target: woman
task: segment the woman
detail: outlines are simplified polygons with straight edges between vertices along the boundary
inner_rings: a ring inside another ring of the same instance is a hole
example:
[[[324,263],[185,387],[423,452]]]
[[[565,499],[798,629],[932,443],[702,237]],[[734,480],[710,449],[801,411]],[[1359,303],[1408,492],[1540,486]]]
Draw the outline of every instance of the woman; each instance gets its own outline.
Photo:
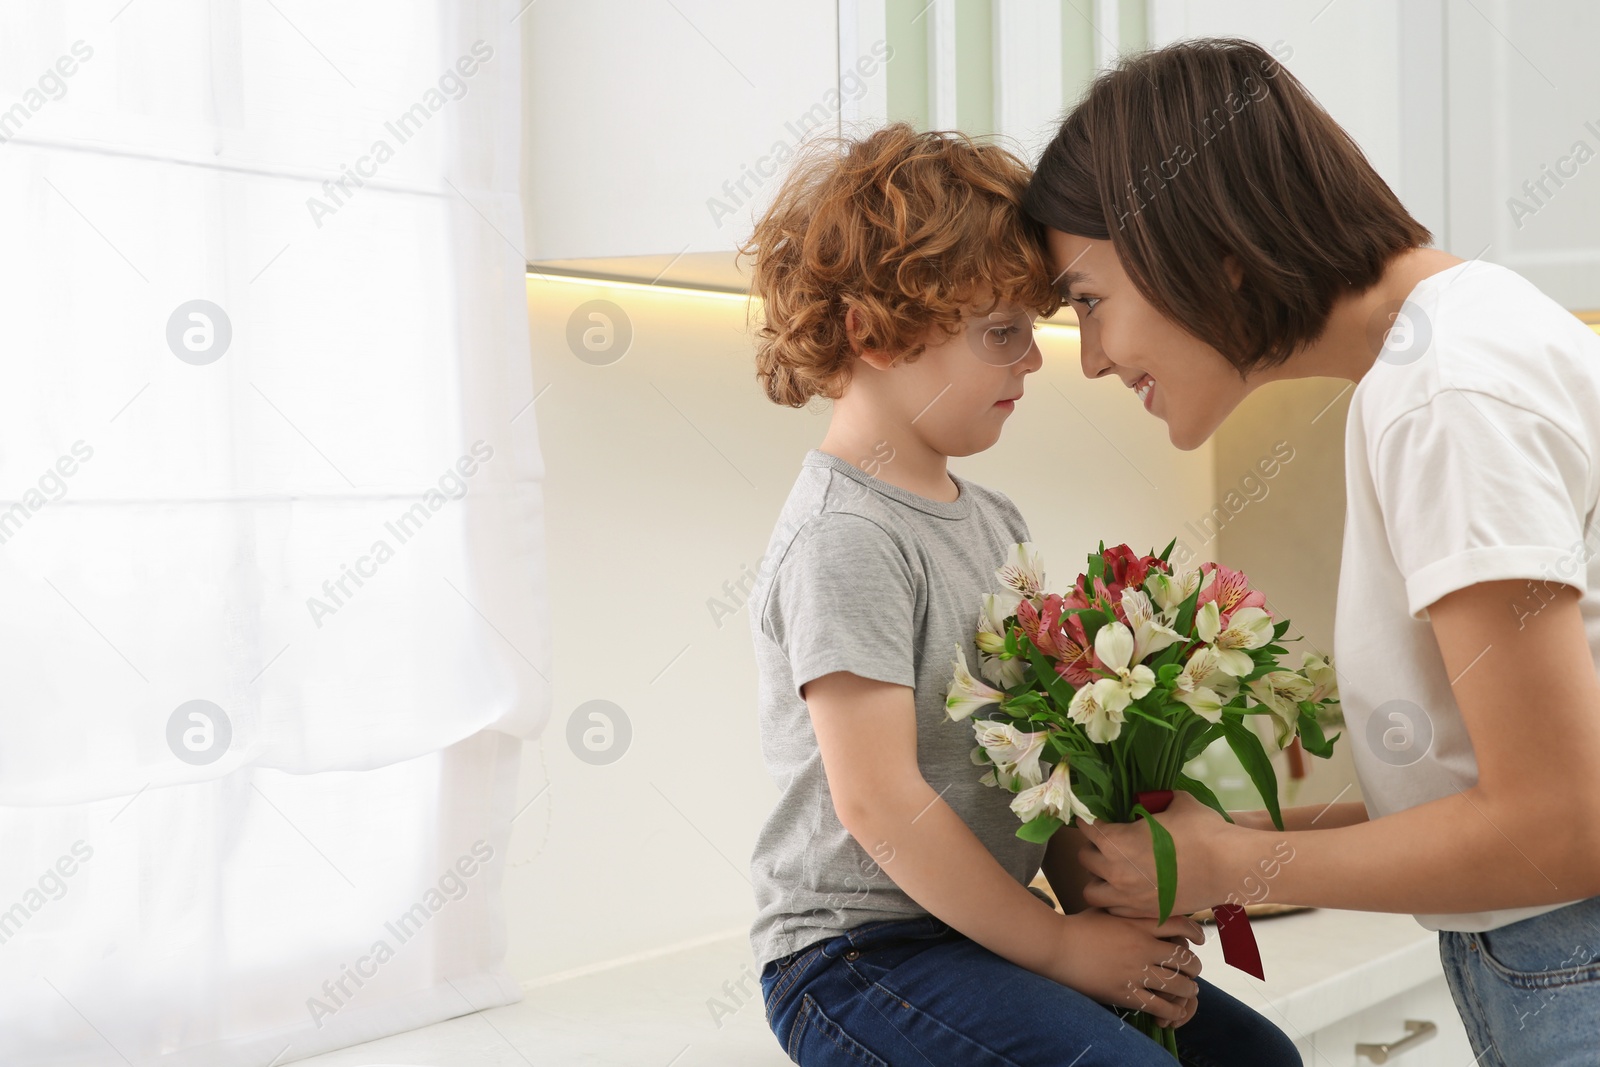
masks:
[[[1342,130],[1268,52],[1245,40],[1200,40],[1146,53],[1101,76],[1043,154],[1024,205],[1045,227],[1058,286],[1080,316],[1083,373],[1131,386],[1181,450],[1199,447],[1248,393],[1267,382],[1318,375],[1353,381],[1345,443],[1347,502],[1334,648],[1350,746],[1366,801],[1288,810],[1281,834],[1260,811],[1229,821],[1182,793],[1163,817],[1179,848],[1178,913],[1219,903],[1265,869],[1272,901],[1411,914],[1439,935],[1445,974],[1481,1065],[1593,1064],[1600,1044],[1600,819],[1600,523],[1591,524],[1600,490],[1600,338],[1511,269],[1438,251]],[[1086,903],[1127,915],[1156,916],[1151,842],[1145,827],[1101,825],[1085,830]],[[1275,849],[1287,841],[1295,858],[1274,867]]]

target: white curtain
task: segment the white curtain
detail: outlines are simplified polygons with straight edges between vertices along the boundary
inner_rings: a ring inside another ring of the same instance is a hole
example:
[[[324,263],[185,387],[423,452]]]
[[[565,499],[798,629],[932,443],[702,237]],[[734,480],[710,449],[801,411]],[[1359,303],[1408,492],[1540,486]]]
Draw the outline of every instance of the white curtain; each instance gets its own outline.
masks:
[[[0,621],[0,1064],[274,1064],[513,1000],[520,991],[505,973],[500,882],[517,796],[518,749],[547,719],[551,673],[539,448],[529,359],[519,197],[519,0],[505,3],[112,0],[81,4],[20,0],[0,11]]]

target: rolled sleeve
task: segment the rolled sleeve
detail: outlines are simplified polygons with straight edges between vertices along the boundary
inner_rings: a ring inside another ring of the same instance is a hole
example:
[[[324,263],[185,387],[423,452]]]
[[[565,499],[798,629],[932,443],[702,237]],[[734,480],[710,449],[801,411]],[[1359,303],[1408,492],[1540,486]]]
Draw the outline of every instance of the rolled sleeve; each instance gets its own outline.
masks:
[[[915,687],[915,624],[917,591],[914,570],[894,538],[875,521],[851,513],[829,512],[811,518],[799,531],[776,572],[763,621],[769,634],[788,659],[797,698],[806,683],[832,672],[847,671],[861,677]]]
[[[1405,584],[1411,618],[1427,620],[1427,607],[1449,593],[1482,582],[1517,579],[1567,584],[1587,593],[1587,569],[1582,562],[1585,501],[1591,478],[1591,457],[1581,444],[1547,417],[1486,393],[1452,389],[1396,419],[1377,441],[1373,475],[1390,547]]]

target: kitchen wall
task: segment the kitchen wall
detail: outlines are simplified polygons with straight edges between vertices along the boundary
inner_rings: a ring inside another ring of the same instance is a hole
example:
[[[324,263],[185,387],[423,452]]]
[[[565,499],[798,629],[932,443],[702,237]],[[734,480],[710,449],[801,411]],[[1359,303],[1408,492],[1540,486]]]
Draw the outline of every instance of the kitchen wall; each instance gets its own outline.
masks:
[[[539,798],[518,817],[507,881],[512,973],[528,980],[745,927],[754,911],[746,870],[754,836],[777,794],[761,766],[751,639],[738,588],[756,569],[805,451],[820,442],[828,422],[825,401],[798,411],[771,405],[756,383],[743,298],[532,278],[528,286],[538,412],[547,467],[551,594],[555,618],[555,715],[544,737],[528,747],[522,794]],[[1022,510],[1058,581],[1071,581],[1098,540],[1156,549],[1220,503],[1216,447],[1180,452],[1170,446],[1164,427],[1117,380],[1088,381],[1081,372],[1073,333],[1041,330],[1046,365],[1033,375],[996,448],[950,463],[955,472],[1006,491]],[[567,339],[572,314],[592,300],[611,301],[632,334],[623,356],[603,366],[578,357]],[[596,699],[621,707],[632,733],[613,763],[585,763],[567,729],[574,715]],[[607,916],[603,923],[574,924],[576,915]],[[1273,486],[1299,473],[1291,462]]]

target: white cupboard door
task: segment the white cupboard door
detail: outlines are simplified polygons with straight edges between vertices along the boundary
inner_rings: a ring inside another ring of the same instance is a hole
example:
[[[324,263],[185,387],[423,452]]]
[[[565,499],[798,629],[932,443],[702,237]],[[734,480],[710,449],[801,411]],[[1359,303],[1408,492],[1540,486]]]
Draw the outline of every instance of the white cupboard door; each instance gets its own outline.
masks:
[[[1448,249],[1463,258],[1477,256],[1516,270],[1570,310],[1600,309],[1600,67],[1592,57],[1600,30],[1600,6],[1590,3],[1514,4],[1506,0],[1448,0],[1443,5],[1448,136]]]
[[[531,3],[519,17],[524,38],[524,204],[527,259],[534,261],[630,256],[678,256],[709,251],[730,252],[751,230],[751,218],[769,203],[803,140],[838,135],[842,114],[856,108],[885,77],[888,47],[881,37],[853,40],[858,52],[846,58],[849,69],[842,76],[837,0],[790,0],[782,4],[749,4],[728,0],[676,0],[672,3],[639,3],[634,0],[584,0],[573,3]]]
[[[1306,1061],[1324,1067],[1372,1067],[1374,1060],[1356,1053],[1357,1045],[1363,1043],[1379,1044],[1396,1042],[1408,1035],[1406,1020],[1431,1021],[1437,1028],[1434,1035],[1390,1054],[1385,1063],[1402,1067],[1462,1067],[1473,1062],[1473,1056],[1467,1036],[1442,974],[1422,985],[1321,1030],[1314,1035],[1315,1057]]]

